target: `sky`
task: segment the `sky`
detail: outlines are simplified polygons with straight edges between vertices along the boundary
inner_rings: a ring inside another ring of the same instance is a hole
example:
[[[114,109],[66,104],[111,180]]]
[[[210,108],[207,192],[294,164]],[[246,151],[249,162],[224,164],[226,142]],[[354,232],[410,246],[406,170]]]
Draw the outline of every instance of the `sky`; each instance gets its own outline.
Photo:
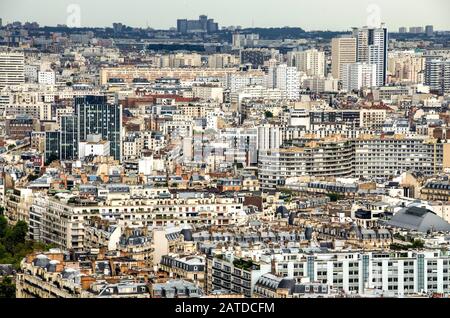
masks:
[[[400,27],[434,25],[435,30],[450,30],[450,0],[444,0],[255,0],[67,0],[0,0],[0,16],[4,24],[15,21],[26,22],[37,22],[41,25],[53,26],[58,24],[77,25],[84,27],[100,27],[111,26],[113,22],[120,22],[133,27],[151,27],[157,29],[166,29],[176,26],[176,18],[196,19],[200,14],[205,14],[219,22],[219,26],[266,27],[301,27],[306,30],[348,30],[352,27],[370,25],[371,21],[384,21],[389,29],[396,30]]]

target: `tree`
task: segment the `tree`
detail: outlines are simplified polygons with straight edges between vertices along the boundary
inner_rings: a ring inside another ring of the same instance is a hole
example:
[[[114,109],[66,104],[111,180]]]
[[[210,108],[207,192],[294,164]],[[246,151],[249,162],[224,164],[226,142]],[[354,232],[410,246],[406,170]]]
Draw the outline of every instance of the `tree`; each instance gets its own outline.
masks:
[[[0,238],[2,238],[5,234],[8,226],[7,221],[7,219],[2,215],[0,215]]]
[[[15,286],[12,281],[11,278],[7,277],[5,277],[0,283],[0,298],[15,298],[15,290],[16,290]]]
[[[273,118],[273,113],[269,111],[265,111],[265,117],[268,118]]]
[[[330,198],[331,202],[336,202],[340,200],[342,200],[343,196],[337,193],[330,193],[326,195]]]
[[[31,174],[27,176],[27,180],[30,182],[31,182],[39,178],[39,176],[34,174]]]
[[[7,251],[12,254],[15,254],[15,246],[21,243],[25,243],[26,237],[28,230],[28,225],[23,221],[18,221],[16,225],[12,228],[8,228],[4,237],[4,245]]]
[[[412,248],[418,249],[416,248],[423,248],[424,246],[424,242],[420,240],[414,240],[412,243]]]

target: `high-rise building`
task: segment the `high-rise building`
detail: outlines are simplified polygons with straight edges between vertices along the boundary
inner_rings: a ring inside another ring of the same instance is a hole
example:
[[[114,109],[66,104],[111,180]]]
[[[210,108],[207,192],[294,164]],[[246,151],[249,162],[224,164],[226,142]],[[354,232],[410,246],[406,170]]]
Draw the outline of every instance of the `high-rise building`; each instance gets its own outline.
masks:
[[[387,79],[387,63],[388,31],[383,23],[379,28],[371,28],[365,27],[360,29],[356,28],[353,29],[353,35],[357,40],[357,62],[372,64],[376,64],[376,86],[385,86]]]
[[[434,29],[433,25],[427,25],[425,28],[425,32],[427,36],[431,36],[430,37],[434,35]]]
[[[0,52],[0,90],[9,85],[19,85],[25,83],[24,68],[24,56],[23,52]]]
[[[388,64],[388,69],[390,77],[390,83],[406,82],[407,83],[423,83],[423,78],[425,66],[425,58],[422,53],[420,53],[413,51],[394,51],[389,53]]]
[[[60,135],[59,139],[60,145],[59,150],[60,160],[74,160],[78,159],[79,128],[78,130],[77,116],[72,115],[66,115],[60,117]]]
[[[233,32],[232,41],[232,45],[233,49],[237,49],[249,47],[253,47],[258,44],[259,38],[259,34],[242,34],[238,32],[234,33]]]
[[[60,160],[60,131],[47,131],[45,134],[45,155],[44,153],[45,160],[45,164],[49,164],[53,161],[56,160]]]
[[[332,74],[333,78],[337,79],[341,79],[341,72],[344,64],[351,64],[356,62],[356,58],[357,42],[354,37],[341,37],[332,39]]]
[[[289,52],[288,56],[288,60],[289,66],[293,66],[297,68],[297,70],[305,73],[309,76],[325,76],[325,52],[314,49],[309,50],[301,51]]]
[[[177,32],[182,34],[186,34],[188,30],[188,20],[186,19],[178,19],[177,22]]]
[[[435,91],[442,95],[450,93],[450,60],[441,58],[428,58],[425,64],[425,85],[429,86],[430,90]]]
[[[400,27],[399,29],[399,33],[402,34],[407,33],[407,28],[405,27]]]
[[[110,155],[114,157],[117,160],[121,160],[121,137],[122,115],[122,108],[120,105],[108,104],[106,96],[84,96],[84,97],[75,97],[75,111],[78,121],[79,137],[78,141],[85,141],[88,135],[101,135],[103,140],[108,140],[110,143]]]
[[[410,27],[409,29],[409,33],[415,34],[419,34],[424,33],[424,28],[422,27]]]
[[[264,150],[277,149],[281,147],[282,141],[282,134],[279,126],[268,125],[264,125],[258,126],[258,150]]]
[[[343,90],[349,92],[355,90],[359,90],[363,88],[370,88],[376,86],[376,64],[360,63],[354,63],[352,64],[345,64],[343,67],[341,75],[342,75],[342,80]]]
[[[297,71],[296,67],[290,67],[285,64],[281,64],[277,66],[273,66],[269,68],[269,73],[267,83],[268,89],[278,89],[283,92],[284,96],[288,99],[295,100],[299,98],[300,90],[300,76],[299,71]]]

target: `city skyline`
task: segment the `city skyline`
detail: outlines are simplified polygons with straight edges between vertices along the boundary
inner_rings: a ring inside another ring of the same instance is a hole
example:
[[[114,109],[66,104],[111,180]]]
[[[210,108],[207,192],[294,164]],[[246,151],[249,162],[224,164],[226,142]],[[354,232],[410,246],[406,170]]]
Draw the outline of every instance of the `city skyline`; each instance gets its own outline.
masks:
[[[48,0],[38,1],[21,0],[17,1],[5,0],[0,5],[0,10],[4,25],[15,21],[26,22],[36,22],[41,25],[52,26],[59,24],[66,24],[74,12],[74,3],[80,10],[80,27],[103,27],[110,26],[115,22],[120,22],[133,27],[150,27],[156,29],[168,29],[176,26],[176,18],[196,18],[202,14],[212,17],[222,26],[239,25],[243,27],[300,27],[308,31],[313,30],[329,30],[342,31],[347,30],[352,26],[363,26],[375,18],[386,23],[390,30],[396,30],[400,27],[421,26],[432,24],[436,30],[450,30],[450,22],[444,13],[450,11],[450,2],[443,0],[429,0],[426,7],[410,6],[406,1],[402,0],[392,3],[387,0],[347,0],[336,2],[321,0],[313,2],[289,0],[274,1],[268,0],[259,1],[256,8],[250,1],[242,3],[236,0],[230,0],[225,3],[212,5],[205,0],[171,0],[156,4],[135,0],[131,0],[128,5],[124,5],[114,0],[107,2],[108,8],[108,14],[98,15],[105,7],[105,1],[90,2],[85,0],[80,0],[76,2],[69,0],[63,0],[56,3]],[[320,19],[310,12],[320,13]]]

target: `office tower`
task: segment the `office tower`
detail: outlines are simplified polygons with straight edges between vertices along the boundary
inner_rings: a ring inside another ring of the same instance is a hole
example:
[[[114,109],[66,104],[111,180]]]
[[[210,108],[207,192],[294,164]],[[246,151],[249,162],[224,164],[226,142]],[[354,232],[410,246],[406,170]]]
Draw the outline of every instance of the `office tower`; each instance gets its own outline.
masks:
[[[309,50],[293,52],[289,52],[288,56],[289,60],[289,66],[293,66],[297,68],[297,70],[305,73],[309,76],[325,76],[325,52],[314,49]]]
[[[108,140],[110,143],[110,155],[114,157],[117,160],[121,160],[121,137],[122,115],[121,105],[108,104],[106,96],[84,96],[84,97],[75,97],[75,111],[78,121],[79,137],[78,141],[85,141],[88,135],[101,135],[103,140]]]
[[[60,161],[69,160],[74,160],[78,159],[78,153],[79,133],[77,117],[73,115],[66,115],[60,117],[60,135],[59,139],[60,145],[59,149]]]
[[[298,99],[300,92],[300,75],[295,67],[288,67],[287,64],[281,64],[277,66],[273,66],[269,68],[269,73],[267,83],[267,87],[270,89],[278,89],[283,92],[283,93],[287,99]]]
[[[9,85],[19,85],[25,83],[24,68],[24,54],[21,52],[0,52],[0,90]]]
[[[78,159],[77,153],[78,137],[77,122],[76,118],[72,115],[67,114],[59,117],[59,125],[60,127],[58,131],[47,131],[45,137],[45,160],[47,164],[48,164],[55,160],[65,161],[66,160],[74,160]]]
[[[354,28],[353,31],[353,35],[357,41],[357,62],[372,64],[376,64],[376,86],[383,86],[386,84],[387,76],[387,61],[388,31],[383,23],[379,28],[369,28],[365,27],[360,29]]]
[[[45,132],[45,152],[44,156],[45,164],[49,165],[52,161],[56,160],[60,160],[60,131],[49,131]]]
[[[400,27],[399,29],[399,33],[403,34],[406,33],[407,33],[407,28],[405,27]]]
[[[354,37],[341,37],[332,39],[332,74],[333,78],[337,79],[341,79],[341,73],[343,65],[348,64],[356,63],[356,58],[357,42]]]
[[[435,91],[442,95],[450,93],[450,60],[441,58],[428,58],[425,64],[425,85],[429,86],[431,91]]]
[[[431,25],[427,25],[425,28],[425,32],[427,36],[431,36],[430,37],[434,35],[434,27]]]
[[[344,64],[342,72],[342,78],[343,90],[349,92],[355,90],[359,90],[362,88],[370,88],[376,86],[376,64],[360,63],[354,63],[352,64]]]

